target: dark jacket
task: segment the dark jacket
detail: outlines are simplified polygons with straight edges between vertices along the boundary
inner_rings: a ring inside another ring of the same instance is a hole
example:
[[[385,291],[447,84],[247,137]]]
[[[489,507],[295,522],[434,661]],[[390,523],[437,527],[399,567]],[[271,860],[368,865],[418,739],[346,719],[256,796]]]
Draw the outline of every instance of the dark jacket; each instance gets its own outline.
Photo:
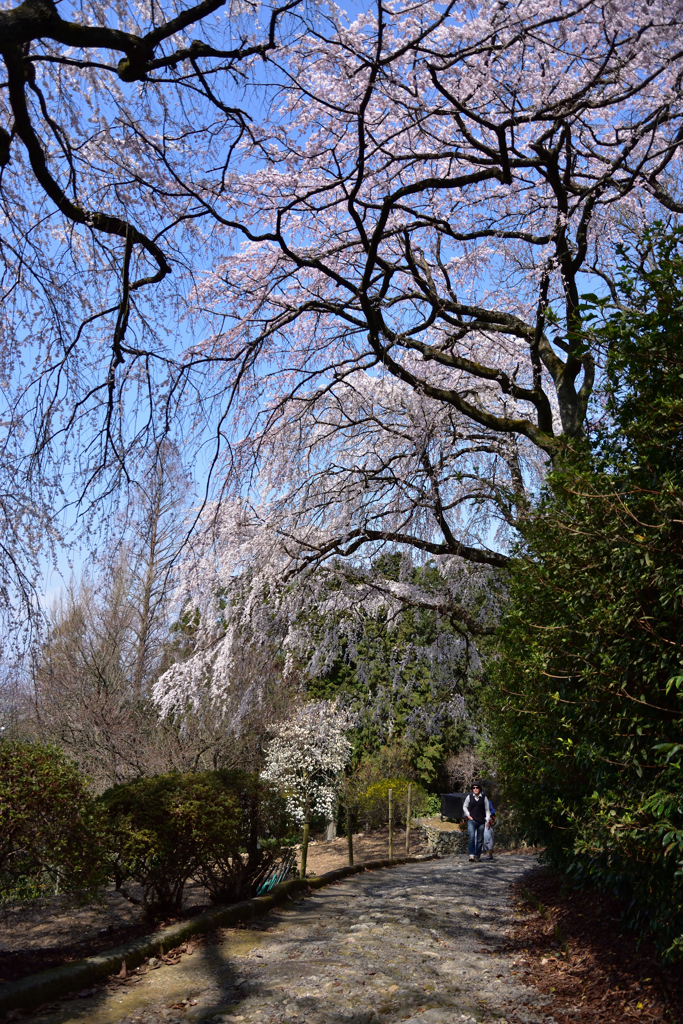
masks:
[[[482,793],[478,801],[475,797],[473,793],[469,793],[463,803],[463,811],[466,818],[468,814],[479,824],[483,824],[490,821],[491,813],[491,808],[487,797]]]

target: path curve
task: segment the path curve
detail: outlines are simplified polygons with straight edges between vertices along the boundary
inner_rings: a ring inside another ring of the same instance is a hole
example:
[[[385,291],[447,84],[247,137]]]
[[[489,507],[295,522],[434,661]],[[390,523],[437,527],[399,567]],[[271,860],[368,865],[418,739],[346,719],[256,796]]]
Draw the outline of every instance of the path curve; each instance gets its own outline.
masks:
[[[531,856],[511,854],[473,865],[460,856],[366,873],[325,888],[277,910],[245,929],[223,929],[220,942],[202,947],[176,965],[153,970],[134,983],[61,1003],[57,1013],[39,1014],[33,1020],[62,1024],[155,1024],[190,1021],[217,1024],[391,1024],[401,1021],[412,1024],[554,1024],[550,997],[524,985],[516,975],[515,955],[501,950],[503,940],[514,919],[509,887],[537,863]]]

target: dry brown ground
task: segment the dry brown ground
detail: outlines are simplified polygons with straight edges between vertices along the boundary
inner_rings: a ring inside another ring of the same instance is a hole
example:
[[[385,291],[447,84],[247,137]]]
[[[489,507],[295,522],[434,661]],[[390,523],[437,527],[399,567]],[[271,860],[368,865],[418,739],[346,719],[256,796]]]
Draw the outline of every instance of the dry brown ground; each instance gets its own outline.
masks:
[[[664,968],[651,943],[637,941],[637,935],[620,927],[621,907],[617,902],[594,890],[580,892],[564,890],[561,880],[545,869],[539,868],[514,888],[525,919],[515,930],[510,946],[517,951],[520,974],[526,983],[534,983],[541,991],[554,994],[553,1015],[558,1024],[571,1024],[589,1019],[599,1024],[632,1024],[636,1021],[682,1023],[683,1019],[683,975],[680,964]]]
[[[307,875],[318,875],[348,864],[348,846],[346,836],[330,841],[315,840],[308,846]],[[388,827],[377,831],[356,834],[353,838],[354,856],[354,863],[359,864],[363,862],[387,858],[389,854],[389,846]],[[411,829],[410,856],[428,853],[428,846],[422,832],[416,829]],[[393,856],[399,858],[405,856],[405,830],[394,830]]]

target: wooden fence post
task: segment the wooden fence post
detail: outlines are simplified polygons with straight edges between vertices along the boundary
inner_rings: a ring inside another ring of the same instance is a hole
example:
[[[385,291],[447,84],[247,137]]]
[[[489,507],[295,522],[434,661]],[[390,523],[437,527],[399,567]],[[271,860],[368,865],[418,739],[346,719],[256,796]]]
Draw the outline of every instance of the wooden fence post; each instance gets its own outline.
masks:
[[[406,856],[409,856],[410,842],[410,833],[411,811],[411,791],[412,787],[409,783],[408,788],[406,818],[406,827],[405,848]]]
[[[307,853],[309,837],[310,823],[310,818],[308,802],[307,801],[305,811],[305,817],[303,831],[301,858],[300,878],[305,879],[306,875],[307,857]]]
[[[348,793],[348,786],[345,786],[346,816],[347,833],[348,855],[348,865],[353,867],[354,863],[353,843],[352,826],[352,821],[351,808]]]
[[[393,789],[389,787],[388,794],[389,831],[389,860],[393,860]]]

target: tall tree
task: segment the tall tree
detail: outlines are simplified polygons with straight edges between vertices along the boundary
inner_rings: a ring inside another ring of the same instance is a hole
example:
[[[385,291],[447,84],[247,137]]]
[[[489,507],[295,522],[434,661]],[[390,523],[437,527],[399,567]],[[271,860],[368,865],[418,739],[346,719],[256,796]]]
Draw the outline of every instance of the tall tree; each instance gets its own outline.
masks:
[[[329,617],[313,613],[309,627],[313,642],[306,654],[307,693],[314,698],[339,699],[354,714],[354,761],[366,756],[376,760],[379,751],[391,747],[402,760],[404,769],[408,767],[424,784],[433,785],[446,757],[468,740],[478,724],[467,716],[466,697],[471,696],[480,667],[476,649],[469,636],[456,629],[436,608],[398,607],[390,614],[385,605],[373,613],[365,610],[329,612]],[[442,577],[433,567],[413,568],[408,577],[424,596],[429,590],[436,597],[442,587]],[[407,576],[405,560],[397,555],[380,559],[373,569],[379,578]]]
[[[253,770],[261,768],[268,725],[287,714],[298,689],[296,677],[283,686],[281,658],[273,646],[243,647],[235,658],[236,674],[227,693],[209,685],[210,677],[195,673],[194,701],[174,700],[161,707],[152,700],[152,692],[160,673],[174,674],[193,651],[198,622],[193,612],[184,612],[174,598],[179,557],[187,531],[187,510],[193,488],[176,450],[166,441],[148,461],[140,484],[133,490],[126,509],[112,522],[103,554],[93,558],[80,583],[72,583],[52,610],[47,637],[35,656],[35,690],[32,708],[8,720],[10,727],[56,743],[75,759],[99,789],[134,778],[172,770],[190,771],[223,767]]]
[[[0,256],[0,370],[3,437],[0,452],[0,519],[3,539],[0,572],[0,598],[5,609],[30,606],[42,541],[53,527],[61,503],[90,490],[89,497],[105,494],[130,472],[137,442],[154,446],[163,432],[165,417],[153,377],[172,357],[179,316],[196,268],[196,253],[207,245],[207,231],[195,230],[206,211],[199,167],[221,165],[242,134],[251,130],[250,117],[233,103],[239,78],[275,47],[281,19],[301,1],[259,8],[215,0],[186,5],[125,3],[111,9],[86,0],[57,5],[53,0],[20,0],[0,10],[0,206],[2,221]],[[215,185],[222,177],[216,170],[208,172]],[[143,410],[140,420],[130,413],[136,405]]]
[[[561,437],[581,437],[595,376],[595,356],[581,329],[581,276],[589,274],[613,288],[613,249],[627,222],[655,210],[683,211],[679,174],[682,116],[678,8],[525,3],[372,8],[348,25],[335,14],[273,57],[284,78],[271,104],[265,155],[261,136],[235,165],[233,218],[225,228],[225,254],[198,293],[204,309],[221,316],[220,330],[194,351],[218,367],[217,387],[229,395],[243,428],[224,465],[235,504],[223,503],[226,536],[249,524],[282,539],[277,551],[290,572],[385,543],[499,567],[506,563],[504,545],[531,483]],[[252,501],[239,500],[256,473],[260,488]]]
[[[505,544],[528,489],[560,436],[580,437],[594,380],[594,357],[580,330],[581,274],[613,281],[612,242],[626,222],[657,212],[680,213],[681,82],[680,1],[494,2],[373,6],[349,21],[334,5],[230,6],[209,0],[180,12],[155,5],[59,10],[44,0],[26,0],[0,14],[5,81],[2,90],[1,196],[8,240],[3,249],[5,363],[10,367],[9,421],[32,437],[33,471],[47,484],[60,442],[87,488],[113,487],[137,447],[176,427],[203,439],[211,426],[217,437],[218,529],[234,551],[220,561],[248,565],[269,583],[342,555],[373,558],[382,543],[496,568],[506,562]],[[34,370],[16,370],[29,346]]]
[[[548,493],[523,528],[525,545],[510,577],[512,604],[499,632],[487,705],[502,777],[531,836],[546,847],[546,855],[581,882],[592,878],[603,888],[625,898],[629,921],[640,929],[653,931],[663,951],[683,955],[683,793],[681,725],[683,718],[683,655],[681,608],[683,589],[683,459],[683,231],[668,235],[657,229],[646,234],[639,250],[625,255],[615,304],[593,306],[593,341],[605,345],[610,425],[593,435],[591,444],[572,441],[551,477]]]
[[[244,144],[233,163],[231,211],[221,228],[225,252],[197,291],[198,307],[217,324],[214,333],[193,348],[190,359],[213,367],[216,407],[233,417],[216,500],[203,517],[206,530],[186,571],[187,590],[208,615],[215,594],[242,574],[250,589],[241,607],[265,629],[262,604],[280,595],[293,622],[301,621],[302,589],[315,576],[313,603],[333,593],[347,602],[423,600],[405,580],[387,586],[370,571],[380,549],[412,549],[415,558],[433,557],[447,582],[438,601],[472,633],[490,630],[492,618],[467,601],[468,563],[482,570],[504,568],[519,515],[564,439],[581,438],[594,385],[596,354],[581,324],[582,277],[614,290],[616,241],[644,216],[681,213],[680,157],[683,110],[678,6],[520,3],[510,4],[374,6],[349,23],[333,10],[271,57],[280,72],[258,140]],[[346,572],[354,586],[330,586]]]
[[[111,569],[106,580],[82,581],[79,587],[71,586],[52,611],[48,638],[36,655],[35,680],[35,718],[24,724],[29,728],[33,724],[40,738],[57,744],[86,771],[99,789],[142,773],[146,753],[145,734],[148,730],[144,704],[133,696],[129,671],[133,663],[130,641],[133,616],[127,593],[128,573],[120,562]]]
[[[134,489],[120,524],[123,532],[120,547],[121,556],[125,561],[128,578],[128,597],[133,617],[132,627],[133,661],[131,680],[134,694],[148,693],[150,681],[157,676],[160,660],[168,657],[168,635],[177,567],[187,532],[187,515],[194,488],[176,449],[167,441],[163,441],[147,462],[140,481]]]
[[[175,572],[186,529],[185,516],[191,493],[191,484],[176,451],[166,441],[148,461],[140,483],[132,492],[127,508],[114,520],[103,552],[95,556],[79,584],[72,582],[52,610],[46,641],[36,653],[35,725],[40,735],[59,743],[102,786],[166,768],[173,755],[174,726],[161,724],[149,699],[151,686],[162,669],[181,653],[171,638]],[[203,738],[208,750],[216,741]]]

